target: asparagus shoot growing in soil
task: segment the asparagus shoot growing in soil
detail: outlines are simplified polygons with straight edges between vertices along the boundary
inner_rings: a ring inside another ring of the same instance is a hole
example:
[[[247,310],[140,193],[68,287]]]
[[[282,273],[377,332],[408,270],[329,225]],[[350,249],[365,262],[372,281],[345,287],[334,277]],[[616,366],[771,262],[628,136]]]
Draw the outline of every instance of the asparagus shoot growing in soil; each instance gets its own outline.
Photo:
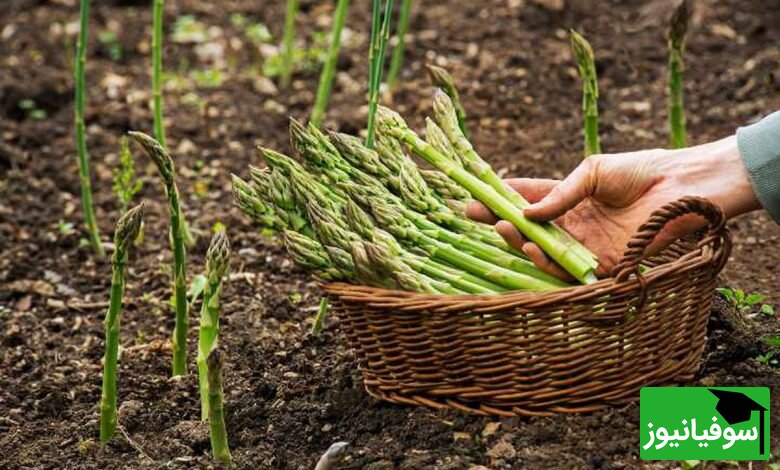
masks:
[[[396,85],[397,79],[403,64],[405,49],[405,37],[408,27],[410,12],[411,10],[412,0],[402,0],[400,11],[395,34],[397,42],[394,48],[387,76],[387,85],[391,91]]]
[[[105,252],[101,242],[95,215],[91,185],[91,177],[86,142],[85,115],[85,73],[88,21],[90,0],[80,0],[80,27],[78,38],[75,74],[75,122],[76,144],[77,149],[82,207],[84,214],[84,220],[91,245],[98,255],[103,256]]]
[[[223,367],[223,360],[215,342],[208,355],[207,360],[208,374],[207,372],[209,412],[208,417],[210,432],[210,439],[213,459],[226,464],[231,464],[231,456],[229,448],[224,416],[224,408],[223,377],[222,373]]]
[[[163,120],[162,85],[162,58],[163,26],[164,0],[153,0],[153,21],[152,54],[153,67],[152,76],[153,110],[154,124],[154,130],[155,138],[164,148],[166,145],[165,130]]]
[[[380,10],[381,12],[380,0],[373,0],[372,21],[371,37],[369,47],[369,61],[368,114],[366,146],[372,148],[374,144],[375,126],[375,117],[378,104],[382,73],[384,67],[385,55],[385,45],[389,38],[389,26],[391,21],[393,4],[393,0],[386,0],[383,17],[380,25]]]
[[[188,304],[187,300],[186,261],[185,243],[183,237],[183,220],[180,206],[178,189],[175,182],[175,168],[172,158],[159,142],[141,132],[132,132],[128,134],[139,143],[155,164],[163,182],[168,200],[170,225],[170,239],[174,255],[173,278],[173,299],[175,310],[175,327],[173,337],[173,376],[186,375],[187,371],[187,360]]]
[[[311,335],[317,336],[322,329],[324,325],[325,319],[329,310],[329,299],[326,297],[322,297],[319,305],[317,314],[312,325]]]
[[[598,124],[598,85],[594,54],[591,46],[587,40],[575,31],[571,30],[571,42],[573,55],[577,63],[579,74],[582,84],[584,131],[585,157],[595,154],[601,153]]]
[[[143,220],[144,207],[142,203],[128,211],[118,220],[114,237],[114,252],[112,258],[112,276],[109,305],[105,320],[105,347],[103,380],[100,407],[100,441],[105,443],[114,435],[117,424],[117,378],[120,325],[120,316],[125,285],[125,272],[127,261],[128,250],[137,236]]]
[[[434,87],[441,89],[451,100],[456,113],[458,125],[464,136],[468,137],[468,133],[466,125],[466,117],[465,110],[461,103],[458,91],[453,78],[448,71],[441,67],[430,64],[426,64],[429,78]]]
[[[337,63],[340,46],[341,35],[347,14],[349,4],[349,0],[338,0],[334,14],[327,59],[325,60],[321,74],[314,106],[311,117],[311,123],[315,126],[319,127],[324,117],[331,90],[334,75]]]
[[[284,87],[288,87],[291,81],[295,38],[295,20],[298,10],[298,0],[287,0],[283,36],[283,42],[281,50],[282,57],[281,84]]]
[[[685,38],[687,31],[690,12],[689,0],[682,0],[675,10],[671,18],[668,31],[668,51],[669,57],[668,62],[669,74],[668,78],[669,96],[669,109],[668,113],[671,148],[684,148],[686,144],[686,121],[684,105],[684,87],[683,82],[684,64],[683,55],[685,47]]]
[[[207,267],[207,279],[203,295],[203,301],[200,316],[200,323],[197,360],[201,401],[201,419],[205,421],[209,415],[208,376],[207,359],[209,353],[217,342],[219,334],[219,318],[220,300],[223,280],[228,271],[231,251],[229,240],[224,231],[218,230],[212,238],[206,257]]]

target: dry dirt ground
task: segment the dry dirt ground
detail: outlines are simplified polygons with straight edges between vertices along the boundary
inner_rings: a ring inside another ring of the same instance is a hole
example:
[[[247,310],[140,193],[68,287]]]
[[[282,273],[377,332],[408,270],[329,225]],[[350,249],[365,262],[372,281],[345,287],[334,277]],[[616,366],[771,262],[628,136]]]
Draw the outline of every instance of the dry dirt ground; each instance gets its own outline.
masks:
[[[266,24],[278,44],[284,12],[284,1],[167,1],[165,16],[168,34],[179,15],[189,15],[209,26],[204,43],[165,43],[165,61],[170,75],[164,100],[168,138],[178,166],[186,216],[201,235],[189,254],[189,276],[201,272],[210,228],[217,220],[227,226],[235,248],[233,272],[224,294],[222,343],[227,357],[226,386],[227,422],[236,468],[312,468],[319,454],[338,439],[352,443],[345,469],[581,468],[639,468],[637,405],[580,416],[496,420],[380,403],[367,396],[335,317],[318,338],[307,333],[320,295],[315,285],[288,261],[275,239],[260,233],[231,203],[229,172],[245,175],[248,164],[258,163],[254,148],[257,143],[288,152],[287,117],[306,118],[316,88],[317,70],[300,70],[288,90],[257,74],[260,54],[230,17],[233,12]],[[0,12],[0,406],[0,468],[209,468],[207,433],[199,422],[196,377],[169,380],[171,310],[168,303],[170,264],[163,193],[149,161],[134,148],[148,208],[144,242],[132,252],[122,324],[123,351],[120,371],[121,435],[105,447],[96,444],[104,316],[111,266],[83,245],[73,133],[72,68],[78,6],[76,0],[10,0]],[[670,12],[670,1],[493,0],[484,2],[415,2],[408,39],[408,57],[392,104],[418,127],[430,106],[430,90],[421,67],[430,60],[450,68],[460,86],[477,149],[506,175],[563,177],[581,158],[579,86],[567,44],[568,27],[586,33],[597,51],[601,90],[603,145],[608,152],[665,146],[665,20]],[[691,140],[697,144],[731,134],[735,128],[780,107],[780,0],[699,0],[688,48],[687,95]],[[111,169],[117,165],[118,138],[129,129],[150,132],[150,1],[94,1],[90,26],[87,122],[98,217],[106,241],[118,208],[111,190]],[[780,373],[754,358],[769,350],[760,337],[779,329],[773,317],[756,317],[748,334],[727,330],[716,310],[697,383],[764,385],[778,393]],[[766,215],[757,213],[731,222],[736,247],[720,284],[767,295],[768,302],[780,303],[777,283],[780,230]],[[370,4],[361,0],[353,5],[326,126],[351,133],[361,129],[365,122],[366,43]],[[298,25],[306,42],[329,25],[333,2],[303,0]],[[773,400],[773,452],[780,446],[780,404]],[[221,72],[221,83],[189,79],[192,70]],[[673,462],[648,464],[648,468],[675,468]]]

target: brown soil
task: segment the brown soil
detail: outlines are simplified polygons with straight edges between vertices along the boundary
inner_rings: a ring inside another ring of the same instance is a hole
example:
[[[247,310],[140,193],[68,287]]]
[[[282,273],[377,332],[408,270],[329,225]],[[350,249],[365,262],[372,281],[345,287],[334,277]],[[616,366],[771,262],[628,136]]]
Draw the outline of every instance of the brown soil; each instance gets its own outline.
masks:
[[[230,21],[230,12],[240,12],[280,33],[285,2],[215,1],[167,2],[166,23],[186,13],[222,30],[214,41],[226,47],[228,70],[220,87],[166,92],[168,140],[178,162],[187,218],[203,233],[189,256],[190,277],[201,271],[210,227],[218,220],[228,226],[236,252],[233,273],[224,294],[222,343],[227,356],[226,389],[228,431],[237,468],[309,468],[331,443],[341,439],[353,443],[345,468],[387,469],[394,468],[639,468],[637,405],[585,415],[534,419],[503,419],[494,434],[482,435],[495,420],[381,403],[367,396],[335,317],[318,338],[307,333],[320,295],[315,286],[288,261],[274,238],[262,236],[232,204],[228,173],[246,174],[246,165],[258,162],[253,149],[256,143],[287,151],[287,116],[306,117],[316,86],[317,72],[298,73],[291,90],[276,91],[246,73],[252,65],[246,42],[239,51],[228,46],[230,38],[243,38]],[[206,430],[198,423],[197,378],[169,379],[171,312],[168,304],[169,252],[166,241],[166,214],[161,189],[149,163],[136,148],[148,209],[145,241],[132,253],[122,327],[123,356],[120,371],[121,435],[105,447],[96,444],[104,314],[111,267],[81,243],[77,169],[72,134],[72,50],[76,0],[15,0],[0,13],[0,305],[0,468],[187,468],[212,466]],[[413,12],[407,62],[393,105],[419,125],[430,104],[430,91],[421,66],[433,59],[450,67],[460,85],[475,143],[482,154],[509,175],[561,177],[581,159],[579,89],[568,49],[566,29],[573,27],[587,34],[597,51],[602,95],[604,146],[609,152],[665,146],[665,57],[663,23],[670,10],[668,0],[609,2],[565,0],[563,11],[551,10],[554,1],[515,0],[483,2],[426,2]],[[692,141],[699,144],[732,133],[736,127],[780,107],[779,0],[700,0],[688,51],[687,97]],[[150,1],[93,2],[88,66],[88,134],[99,223],[106,239],[118,209],[109,184],[121,134],[130,128],[150,132],[149,77]],[[775,318],[753,318],[750,333],[731,331],[722,324],[721,303],[713,318],[698,384],[780,386],[779,371],[754,359],[768,349],[760,337],[779,329]],[[736,247],[721,284],[766,294],[771,302],[780,302],[777,286],[780,229],[763,213],[732,221]],[[364,123],[365,46],[369,2],[356,2],[348,21],[353,33],[340,59],[340,71],[326,125],[355,133]],[[303,1],[300,31],[308,36],[330,17],[330,2]],[[165,55],[168,71],[184,65],[203,69],[192,46],[167,42]],[[124,52],[120,61],[112,61],[95,32],[115,27]],[[47,117],[36,121],[17,104],[31,98]],[[774,452],[780,442],[780,406],[772,409]],[[58,228],[60,220],[77,225],[74,234]],[[676,463],[651,463],[650,468],[676,467]]]

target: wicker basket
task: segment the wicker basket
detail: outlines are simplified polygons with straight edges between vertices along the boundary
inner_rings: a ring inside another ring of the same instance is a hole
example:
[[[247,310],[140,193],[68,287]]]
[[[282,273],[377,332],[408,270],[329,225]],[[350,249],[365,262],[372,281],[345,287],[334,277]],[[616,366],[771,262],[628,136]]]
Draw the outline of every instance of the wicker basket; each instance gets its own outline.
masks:
[[[447,296],[396,291],[338,283],[324,285],[342,322],[341,326],[356,352],[366,391],[374,397],[396,403],[443,408],[449,407],[478,415],[535,416],[588,411],[637,400],[641,386],[670,385],[690,381],[697,370],[704,345],[706,324],[711,308],[716,277],[728,258],[731,242],[721,211],[707,200],[687,196],[656,211],[631,240],[621,262],[616,267],[611,278],[592,284],[542,293]],[[694,238],[678,241],[658,256],[645,257],[644,249],[670,220],[692,213],[705,217],[709,225]],[[639,271],[639,262],[651,269]]]

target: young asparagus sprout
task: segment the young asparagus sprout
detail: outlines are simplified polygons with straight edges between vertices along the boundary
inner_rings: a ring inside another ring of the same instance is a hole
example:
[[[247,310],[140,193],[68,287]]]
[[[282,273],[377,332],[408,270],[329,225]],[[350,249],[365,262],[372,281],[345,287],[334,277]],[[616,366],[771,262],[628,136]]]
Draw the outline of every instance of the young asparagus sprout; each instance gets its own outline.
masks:
[[[598,125],[598,85],[594,54],[591,46],[587,40],[575,31],[571,29],[571,42],[573,54],[578,66],[579,75],[582,83],[584,130],[585,157],[595,154],[601,153]]]
[[[430,64],[426,64],[426,68],[428,73],[429,78],[434,87],[439,88],[450,97],[456,112],[458,124],[464,136],[468,137],[466,121],[466,115],[465,110],[461,103],[458,91],[453,78],[448,71],[441,67]]]
[[[368,116],[366,146],[372,149],[374,144],[376,110],[378,105],[382,73],[384,67],[385,55],[385,45],[389,38],[389,27],[391,20],[393,8],[393,0],[385,0],[384,17],[380,25],[379,19],[380,13],[380,0],[373,0],[372,24],[371,39],[369,47],[369,87]]]
[[[295,38],[295,20],[298,10],[298,0],[287,0],[283,36],[283,43],[281,49],[282,59],[281,82],[282,87],[288,87],[291,81]]]
[[[337,470],[339,466],[346,456],[348,451],[349,443],[345,442],[336,442],[330,446],[326,452],[322,455],[315,467],[315,470]]]
[[[394,48],[387,76],[387,83],[390,90],[395,88],[398,75],[403,65],[405,46],[405,37],[408,26],[412,0],[402,0],[400,11],[395,34],[397,42]]]
[[[162,53],[164,0],[153,0],[153,25],[152,48],[152,57],[153,65],[152,82],[154,129],[155,138],[164,148],[166,145],[165,130],[163,120],[162,85]]]
[[[218,461],[227,464],[231,464],[231,458],[224,416],[224,405],[223,382],[222,369],[223,371],[223,360],[215,342],[208,355],[207,360],[207,374],[209,411],[208,418],[210,430],[210,439],[213,458]]]
[[[328,56],[323,65],[314,106],[311,117],[311,123],[316,126],[320,126],[324,117],[331,90],[332,83],[337,63],[340,46],[341,35],[348,10],[349,0],[338,0],[333,18],[333,22],[328,52]]]
[[[322,329],[324,325],[325,319],[329,310],[329,299],[326,297],[322,297],[318,308],[318,312],[313,322],[311,332],[312,336],[317,336]]]
[[[155,164],[163,182],[168,200],[170,225],[170,239],[174,255],[173,278],[173,298],[175,310],[175,327],[173,337],[173,376],[186,375],[187,371],[187,348],[188,312],[186,270],[186,253],[183,235],[183,221],[179,199],[179,194],[175,181],[175,170],[173,160],[159,142],[141,132],[131,132],[128,134],[139,143]]]
[[[114,238],[115,248],[112,259],[112,276],[109,306],[105,319],[105,347],[103,381],[100,406],[100,442],[106,442],[114,435],[117,424],[117,378],[120,325],[120,316],[125,284],[125,272],[127,261],[128,250],[137,236],[143,220],[144,207],[142,203],[128,211],[117,222]]]
[[[203,302],[200,315],[200,324],[197,361],[201,401],[201,419],[205,421],[209,416],[209,406],[207,357],[218,340],[219,330],[220,297],[222,290],[222,282],[229,269],[231,249],[228,237],[224,231],[220,230],[213,236],[206,255],[207,269],[207,280],[203,295]]]
[[[85,71],[89,9],[90,0],[80,0],[80,27],[77,45],[75,75],[75,122],[76,144],[78,157],[79,177],[82,207],[84,214],[84,221],[92,247],[99,256],[103,256],[105,252],[101,241],[95,215],[91,185],[91,175],[86,144],[85,109]]]
[[[684,88],[683,84],[684,64],[683,56],[685,48],[685,41],[690,13],[689,0],[682,0],[674,11],[669,24],[668,34],[669,100],[669,123],[671,148],[684,148],[686,144],[686,121],[684,105]]]

